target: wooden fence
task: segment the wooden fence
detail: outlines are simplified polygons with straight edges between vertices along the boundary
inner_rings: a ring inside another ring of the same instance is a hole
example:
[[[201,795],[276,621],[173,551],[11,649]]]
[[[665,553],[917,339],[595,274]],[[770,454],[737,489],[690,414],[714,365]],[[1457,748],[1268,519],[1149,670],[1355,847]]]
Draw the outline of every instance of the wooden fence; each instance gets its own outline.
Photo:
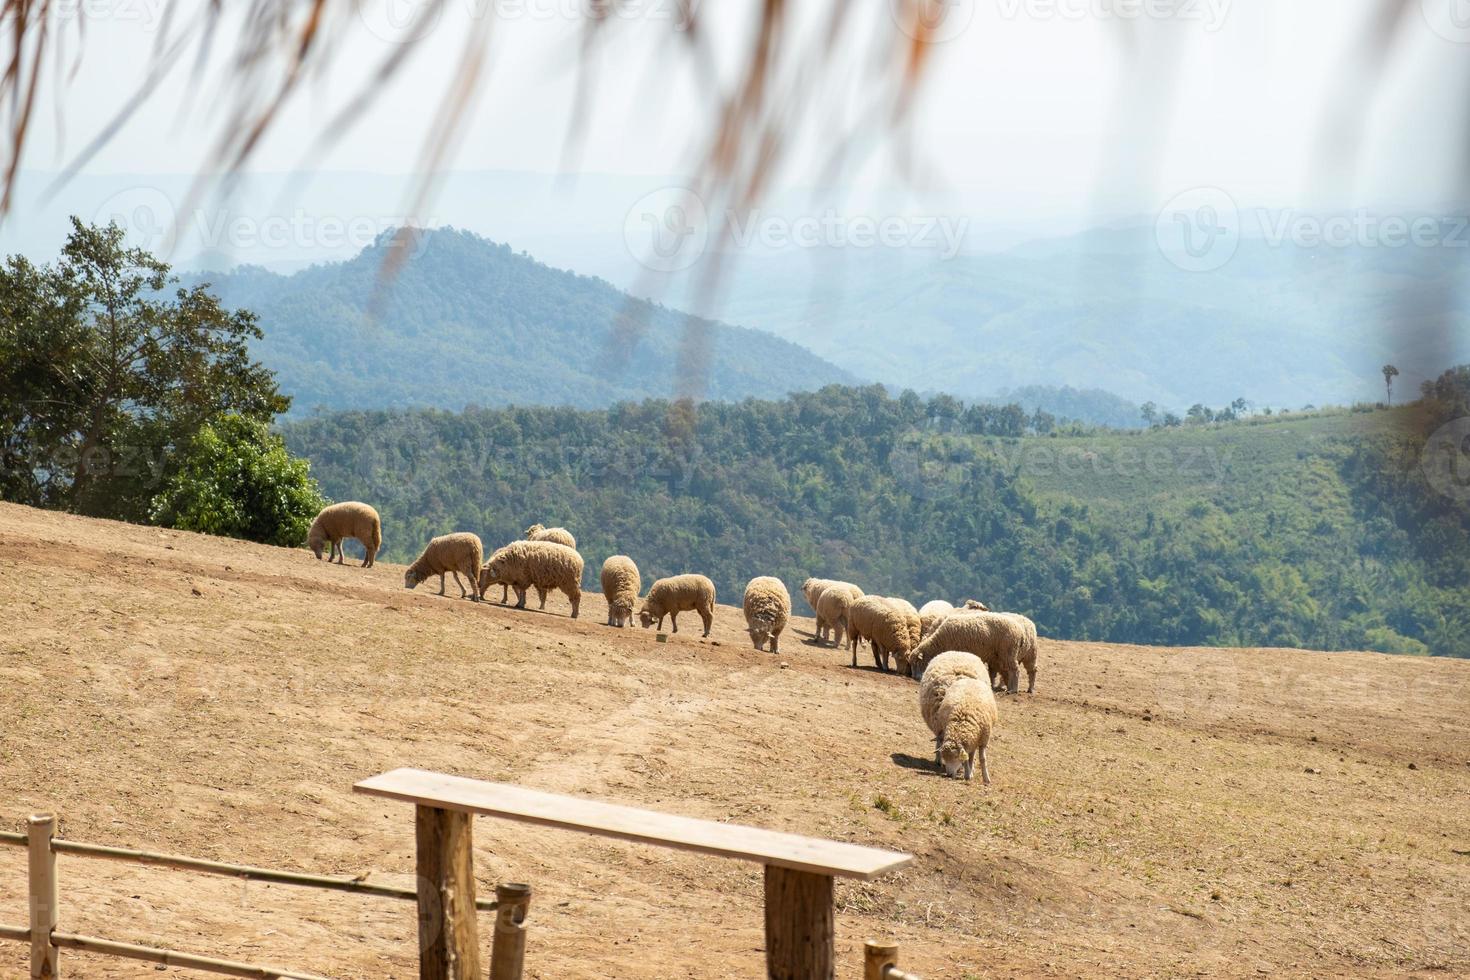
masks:
[[[416,902],[418,907],[420,980],[481,980],[477,913],[495,911],[488,980],[521,980],[531,888],[524,884],[500,884],[494,901],[476,899],[472,852],[472,817],[481,814],[758,863],[765,866],[766,975],[771,980],[832,980],[835,976],[833,875],[866,879],[909,863],[910,855],[854,845],[626,807],[585,799],[415,770],[395,770],[356,784],[355,791],[415,804],[417,887],[412,889],[373,884],[358,879],[305,874],[59,839],[53,814],[30,816],[26,834],[0,833],[0,844],[27,848],[30,920],[27,927],[0,926],[0,939],[30,944],[32,980],[54,980],[60,976],[59,950],[70,949],[259,980],[327,980],[312,974],[69,933],[59,928],[57,855],[88,857]],[[870,942],[865,947],[863,980],[918,980],[897,968],[897,946]]]

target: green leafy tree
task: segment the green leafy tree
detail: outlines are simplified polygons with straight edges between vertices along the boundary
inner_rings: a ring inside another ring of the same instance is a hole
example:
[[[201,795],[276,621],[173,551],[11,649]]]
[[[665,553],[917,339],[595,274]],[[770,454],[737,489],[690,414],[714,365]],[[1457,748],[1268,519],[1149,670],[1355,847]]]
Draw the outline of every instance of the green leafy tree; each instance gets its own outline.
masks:
[[[1399,375],[1399,370],[1393,364],[1385,364],[1381,370],[1385,381],[1386,389],[1387,403],[1391,406],[1393,378]]]
[[[283,546],[296,546],[304,542],[311,523],[325,502],[305,460],[290,456],[279,436],[271,434],[264,423],[231,413],[203,426],[187,447],[183,460],[151,503],[149,518],[155,522],[177,528]]]
[[[1157,405],[1151,401],[1147,401],[1140,408],[1140,414],[1146,425],[1150,428],[1156,427],[1159,417],[1159,410]]]
[[[289,406],[269,371],[249,358],[248,341],[262,337],[251,312],[226,310],[204,284],[179,289],[167,265],[144,250],[127,247],[117,225],[89,226],[76,219],[57,265],[39,267],[13,256],[0,271],[0,421],[5,426],[0,448],[5,466],[0,493],[19,502],[129,520],[145,519],[150,501],[179,451],[207,423],[229,412],[267,423]]]

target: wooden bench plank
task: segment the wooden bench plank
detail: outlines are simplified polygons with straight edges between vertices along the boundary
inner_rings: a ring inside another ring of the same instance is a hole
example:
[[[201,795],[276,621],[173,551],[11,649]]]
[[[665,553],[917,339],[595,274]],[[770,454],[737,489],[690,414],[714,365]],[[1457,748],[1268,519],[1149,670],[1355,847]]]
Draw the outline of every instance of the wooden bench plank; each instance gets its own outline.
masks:
[[[801,871],[866,880],[909,864],[913,856],[893,851],[708,820],[693,818],[520,787],[406,768],[365,779],[355,785],[353,791],[411,803],[492,816],[737,859]]]

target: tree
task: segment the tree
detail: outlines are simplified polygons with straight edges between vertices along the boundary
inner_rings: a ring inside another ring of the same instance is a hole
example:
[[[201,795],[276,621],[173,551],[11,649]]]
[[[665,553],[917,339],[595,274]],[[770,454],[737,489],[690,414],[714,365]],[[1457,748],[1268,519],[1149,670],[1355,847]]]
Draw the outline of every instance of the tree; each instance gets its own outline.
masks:
[[[1393,378],[1399,375],[1399,370],[1393,364],[1385,364],[1381,370],[1385,381],[1387,396],[1387,404],[1391,405]]]
[[[1196,403],[1187,410],[1186,417],[1187,421],[1191,424],[1204,424],[1214,421],[1215,415],[1212,409],[1209,408],[1201,403]]]
[[[0,447],[6,458],[6,475],[0,489],[8,499],[118,519],[144,520],[151,499],[179,451],[208,422],[230,412],[266,423],[290,406],[267,369],[250,359],[247,342],[262,336],[250,311],[226,311],[204,285],[168,290],[177,283],[167,265],[144,250],[125,247],[120,228],[89,226],[76,219],[57,265],[38,268],[15,256],[0,271],[0,417],[9,431]]]
[[[1250,404],[1244,397],[1237,397],[1230,405],[1231,410],[1235,416],[1240,417],[1245,415],[1249,409]]]
[[[153,522],[181,529],[291,547],[302,544],[312,521],[326,503],[315,480],[309,474],[309,462],[289,455],[280,436],[272,435],[263,422],[235,414],[228,414],[202,427],[189,443],[182,461],[152,502],[149,515]]]
[[[1151,401],[1147,401],[1140,408],[1140,415],[1148,427],[1152,428],[1156,426],[1159,416],[1159,411],[1157,405]]]

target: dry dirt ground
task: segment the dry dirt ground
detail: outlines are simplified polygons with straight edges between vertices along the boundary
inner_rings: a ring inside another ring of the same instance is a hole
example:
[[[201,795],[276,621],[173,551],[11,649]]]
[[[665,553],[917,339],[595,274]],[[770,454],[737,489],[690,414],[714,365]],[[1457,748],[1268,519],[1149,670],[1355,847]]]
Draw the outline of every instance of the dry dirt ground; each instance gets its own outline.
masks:
[[[812,644],[809,620],[797,619],[779,658],[751,650],[738,609],[720,606],[712,638],[701,640],[693,616],[666,646],[645,631],[606,628],[601,596],[588,595],[575,622],[558,594],[541,614],[402,590],[402,567],[333,567],[297,551],[0,506],[0,824],[17,830],[27,812],[56,809],[68,838],[313,872],[358,874],[412,886],[412,808],[350,793],[354,780],[397,766],[414,766],[909,851],[918,857],[910,869],[869,884],[838,883],[838,941],[844,976],[857,976],[863,938],[898,940],[905,965],[928,978],[1021,975],[1450,975],[1470,973],[1470,664],[1357,653],[1155,648],[1043,640],[1037,694],[1002,698],[990,788],[936,776],[912,681],[849,667],[846,653]],[[476,866],[484,893],[498,880],[528,881],[536,888],[527,972],[534,977],[739,977],[762,973],[761,882],[758,867],[481,818],[476,825]],[[63,929],[346,977],[410,977],[416,974],[413,905],[63,856],[60,862]],[[0,847],[0,923],[24,924],[24,851]],[[149,965],[63,952],[69,977],[156,977]],[[0,977],[24,976],[22,948],[0,941]]]

